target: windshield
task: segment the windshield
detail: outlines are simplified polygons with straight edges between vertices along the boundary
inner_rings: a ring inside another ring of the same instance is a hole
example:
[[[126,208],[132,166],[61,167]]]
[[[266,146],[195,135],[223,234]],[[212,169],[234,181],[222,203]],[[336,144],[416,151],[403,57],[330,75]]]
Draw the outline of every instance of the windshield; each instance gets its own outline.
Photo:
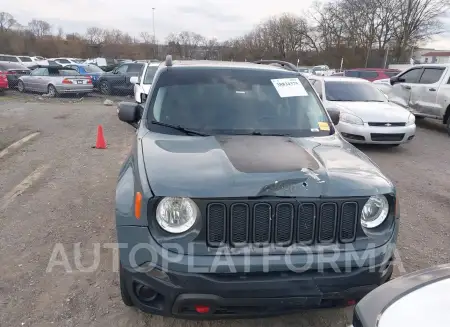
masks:
[[[103,72],[103,70],[97,66],[93,65],[88,65],[90,66],[83,66],[84,70],[88,73],[99,73]]]
[[[66,70],[57,70],[59,71],[59,75],[62,76],[68,76],[81,75],[75,70],[68,69]]]
[[[329,121],[323,107],[314,90],[306,79],[298,74],[289,71],[218,68],[196,68],[189,67],[165,71],[160,75],[152,93],[147,117],[149,128],[153,130],[157,128],[165,133],[172,133],[173,129],[156,126],[150,122],[155,121],[191,129],[209,134],[250,134],[257,132],[264,134],[288,134],[294,136],[317,136],[330,134]],[[285,82],[297,83],[296,87],[290,86]]]
[[[146,71],[146,72],[143,83],[146,84],[152,84],[153,79],[158,67],[156,66],[149,66]]]
[[[386,102],[387,100],[385,96],[374,86],[370,83],[349,82],[339,81],[325,81],[325,89],[326,99],[330,101],[367,102]]]
[[[29,57],[19,57],[19,59],[23,62],[32,62],[32,59]]]

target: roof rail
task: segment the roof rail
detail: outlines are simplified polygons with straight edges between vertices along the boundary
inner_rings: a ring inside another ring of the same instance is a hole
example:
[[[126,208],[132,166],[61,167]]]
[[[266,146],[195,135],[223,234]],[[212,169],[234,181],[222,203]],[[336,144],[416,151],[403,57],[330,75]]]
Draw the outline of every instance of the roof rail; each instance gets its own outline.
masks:
[[[165,61],[165,65],[168,67],[173,65],[172,62],[172,57],[171,55],[167,55]]]
[[[254,63],[259,64],[266,64],[270,65],[271,64],[277,64],[284,68],[288,70],[297,71],[297,67],[291,63],[285,61],[277,60],[259,60],[254,62]]]

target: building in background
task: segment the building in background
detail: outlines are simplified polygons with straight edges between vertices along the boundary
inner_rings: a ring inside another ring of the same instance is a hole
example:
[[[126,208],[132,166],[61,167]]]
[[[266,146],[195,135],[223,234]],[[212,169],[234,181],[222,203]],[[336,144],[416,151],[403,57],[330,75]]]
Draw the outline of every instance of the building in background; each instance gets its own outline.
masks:
[[[423,53],[421,63],[435,63],[439,64],[450,63],[450,51],[429,51],[431,52]]]

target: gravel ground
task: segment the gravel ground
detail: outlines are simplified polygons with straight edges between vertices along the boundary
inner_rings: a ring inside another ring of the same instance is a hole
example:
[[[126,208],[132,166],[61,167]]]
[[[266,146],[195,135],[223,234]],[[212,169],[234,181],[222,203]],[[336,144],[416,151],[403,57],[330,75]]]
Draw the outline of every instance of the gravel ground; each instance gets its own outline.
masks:
[[[345,326],[350,323],[352,308],[312,311],[268,319],[203,322],[177,320],[151,316],[124,306],[120,299],[117,275],[112,268],[114,263],[112,250],[102,248],[98,269],[93,272],[81,272],[75,268],[81,264],[87,267],[92,265],[93,243],[115,243],[114,216],[114,198],[117,175],[121,164],[128,153],[134,130],[117,119],[116,106],[102,106],[104,98],[99,96],[87,97],[81,100],[72,98],[48,99],[32,95],[18,96],[13,91],[0,98],[0,249],[0,326],[106,326],[161,326],[228,326],[232,327],[267,326],[275,327],[288,326]],[[407,272],[450,261],[450,178],[450,141],[443,128],[436,122],[424,121],[419,123],[416,139],[412,143],[395,148],[361,147],[398,186],[402,216],[399,240],[399,251],[404,268]],[[73,272],[67,272],[60,266],[46,273],[52,252],[56,243],[62,244]],[[93,149],[98,124],[102,124],[108,146],[106,150]],[[4,154],[1,149],[33,132],[40,133],[21,147]],[[74,245],[80,241],[83,257],[78,262],[74,256]],[[405,271],[396,268],[396,275]],[[123,98],[109,98],[116,102]]]

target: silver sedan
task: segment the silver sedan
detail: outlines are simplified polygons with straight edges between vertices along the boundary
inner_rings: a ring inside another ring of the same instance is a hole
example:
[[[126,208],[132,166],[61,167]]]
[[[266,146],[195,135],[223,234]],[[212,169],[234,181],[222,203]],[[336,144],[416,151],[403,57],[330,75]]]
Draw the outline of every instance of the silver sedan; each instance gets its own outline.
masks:
[[[42,66],[32,71],[30,75],[20,77],[17,85],[19,92],[24,92],[28,91],[46,93],[51,97],[54,97],[60,94],[65,94],[69,93],[76,94],[85,94],[93,92],[93,86],[91,78],[88,76],[81,75],[75,70],[59,66],[52,66],[42,67]]]

